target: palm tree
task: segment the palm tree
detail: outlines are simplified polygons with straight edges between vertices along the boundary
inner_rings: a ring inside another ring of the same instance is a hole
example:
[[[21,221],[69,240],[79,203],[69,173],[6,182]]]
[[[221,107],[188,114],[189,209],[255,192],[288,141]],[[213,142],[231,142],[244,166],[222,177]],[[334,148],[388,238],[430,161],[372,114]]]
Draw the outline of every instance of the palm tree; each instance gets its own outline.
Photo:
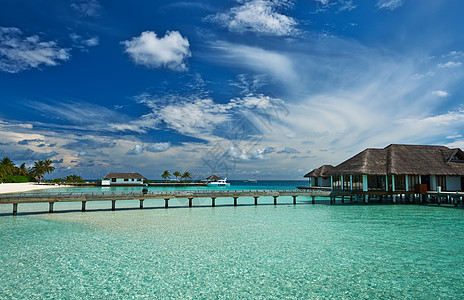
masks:
[[[185,171],[181,176],[182,179],[188,178],[191,179],[191,174],[187,171]]]
[[[52,161],[50,159],[46,159],[44,162],[44,172],[47,174],[49,174],[55,170],[55,168],[56,167],[52,166]]]
[[[21,165],[18,171],[18,174],[22,176],[29,176],[29,172],[26,167],[26,164],[24,163],[22,164]]]
[[[7,174],[8,176],[7,171],[4,166],[0,164],[0,181],[2,181],[3,183],[3,181],[7,176]]]
[[[181,174],[179,171],[174,171],[176,172],[173,172],[172,176],[173,174],[176,178],[176,181],[178,181],[177,178],[182,175]]]
[[[36,162],[34,162],[34,166],[30,170],[33,176],[37,179],[41,180],[45,173],[44,168],[44,161],[40,160]]]
[[[167,170],[165,170],[162,175],[161,177],[166,180],[168,177],[170,180],[171,175],[169,171]]]
[[[32,167],[31,172],[33,173],[34,177],[37,177],[40,182],[43,178],[45,174],[49,174],[55,170],[55,166],[52,166],[52,161],[49,159],[44,160],[46,161],[41,160],[34,162],[34,166]]]
[[[14,163],[8,157],[4,157],[0,162],[0,164],[3,168],[6,173],[7,177],[9,175],[14,175],[15,167]]]

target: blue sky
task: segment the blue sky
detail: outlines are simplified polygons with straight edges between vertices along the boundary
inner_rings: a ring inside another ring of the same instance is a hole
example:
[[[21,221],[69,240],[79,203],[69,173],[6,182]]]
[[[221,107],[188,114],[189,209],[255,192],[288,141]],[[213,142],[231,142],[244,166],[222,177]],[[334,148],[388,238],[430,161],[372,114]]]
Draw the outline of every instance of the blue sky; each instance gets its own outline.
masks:
[[[52,177],[76,174],[89,178],[99,178],[110,172],[139,172],[149,178],[159,178],[163,170],[190,171],[196,179],[202,179],[213,173],[235,179],[300,179],[306,172],[323,164],[337,164],[367,147],[384,147],[391,143],[430,144],[464,147],[464,84],[464,17],[464,3],[460,0],[438,1],[394,0],[304,0],[166,1],[105,1],[101,0],[39,1],[1,0],[0,17],[0,156],[9,156],[18,165],[25,162],[30,166],[34,160],[51,158],[57,168]]]

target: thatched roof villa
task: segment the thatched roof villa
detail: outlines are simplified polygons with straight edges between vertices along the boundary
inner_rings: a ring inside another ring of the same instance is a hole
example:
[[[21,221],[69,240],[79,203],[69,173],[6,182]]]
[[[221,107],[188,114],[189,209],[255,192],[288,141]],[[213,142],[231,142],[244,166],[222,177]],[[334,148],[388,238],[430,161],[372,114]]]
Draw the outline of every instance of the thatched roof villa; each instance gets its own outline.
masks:
[[[326,174],[326,172],[334,168],[332,165],[325,165],[313,170],[305,175],[304,176],[304,177],[309,178],[309,186],[312,187],[331,187],[331,176]]]
[[[444,191],[464,191],[464,152],[458,148],[451,149],[445,146],[413,145],[392,144],[382,149],[376,148],[368,148],[338,165],[324,172],[324,176],[330,176],[332,190],[375,191],[413,191],[416,184],[426,184],[428,190],[435,190],[439,187]],[[312,171],[306,175],[311,176]]]

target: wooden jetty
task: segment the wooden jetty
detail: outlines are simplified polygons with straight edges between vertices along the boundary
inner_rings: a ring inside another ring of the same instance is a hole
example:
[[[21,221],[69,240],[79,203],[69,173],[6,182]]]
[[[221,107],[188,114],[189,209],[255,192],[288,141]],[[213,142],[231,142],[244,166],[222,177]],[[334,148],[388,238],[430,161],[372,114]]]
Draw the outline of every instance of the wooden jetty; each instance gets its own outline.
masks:
[[[307,196],[312,197],[313,204],[316,197],[330,197],[330,191],[312,191],[290,190],[214,190],[210,191],[173,191],[130,193],[64,193],[34,194],[30,193],[10,194],[6,194],[0,195],[0,204],[13,204],[13,215],[17,214],[19,204],[34,203],[49,203],[49,212],[53,213],[55,203],[60,202],[82,202],[82,211],[86,211],[86,203],[89,201],[112,201],[112,210],[116,210],[116,201],[133,200],[140,200],[140,209],[143,209],[144,200],[151,199],[163,199],[165,202],[165,208],[169,208],[169,200],[174,199],[188,199],[189,203],[189,207],[193,207],[193,200],[196,198],[210,198],[213,208],[216,203],[216,198],[233,198],[234,207],[238,205],[237,201],[241,197],[254,197],[254,205],[257,205],[259,197],[273,197],[275,206],[277,203],[277,198],[283,196],[289,196],[293,197],[293,204],[296,204],[297,196]]]
[[[413,192],[393,192],[383,191],[373,192],[329,190],[323,190],[310,189],[306,190],[221,190],[199,191],[169,191],[118,193],[59,193],[39,194],[29,193],[7,194],[0,195],[0,204],[13,204],[13,215],[17,214],[19,204],[36,203],[49,203],[49,212],[53,213],[55,203],[60,202],[82,202],[82,211],[86,211],[86,203],[89,201],[112,201],[112,210],[116,210],[116,201],[139,200],[139,208],[143,210],[144,204],[144,200],[151,199],[161,199],[165,201],[164,207],[169,208],[169,201],[172,199],[188,199],[189,203],[189,207],[193,207],[193,200],[196,198],[211,198],[211,207],[215,207],[217,198],[232,198],[234,207],[238,205],[238,199],[241,197],[250,197],[254,198],[254,205],[258,205],[258,201],[259,197],[274,197],[274,205],[277,205],[278,197],[285,196],[289,196],[293,198],[293,204],[297,204],[297,197],[303,196],[312,198],[311,204],[315,204],[316,197],[320,197],[327,198],[333,205],[338,198],[341,203],[345,203],[345,199],[355,203],[359,202],[367,204],[371,201],[379,203],[390,203],[395,204],[399,203],[418,204],[433,203],[438,205],[443,204],[453,204],[457,207],[460,202],[464,206],[464,192],[438,192],[430,191],[420,194]]]

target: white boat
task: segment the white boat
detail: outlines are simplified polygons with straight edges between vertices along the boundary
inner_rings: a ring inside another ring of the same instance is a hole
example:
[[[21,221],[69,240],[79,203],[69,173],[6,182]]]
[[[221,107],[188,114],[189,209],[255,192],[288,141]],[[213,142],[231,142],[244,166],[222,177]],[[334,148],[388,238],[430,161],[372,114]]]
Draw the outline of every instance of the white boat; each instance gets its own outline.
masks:
[[[214,181],[207,182],[206,185],[208,186],[221,187],[226,186],[230,186],[230,183],[226,182],[227,178],[223,179],[219,179]]]

